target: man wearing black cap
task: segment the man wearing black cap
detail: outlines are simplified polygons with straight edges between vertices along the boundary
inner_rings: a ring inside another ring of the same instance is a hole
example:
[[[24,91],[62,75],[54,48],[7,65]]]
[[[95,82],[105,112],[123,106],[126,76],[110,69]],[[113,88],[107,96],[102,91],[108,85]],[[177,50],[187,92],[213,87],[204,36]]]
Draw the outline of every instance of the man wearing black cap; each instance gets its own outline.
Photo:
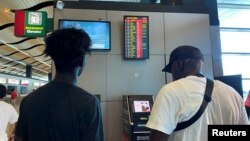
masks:
[[[209,124],[249,124],[246,112],[243,105],[244,101],[236,91],[231,87],[219,81],[212,81],[214,84],[211,100],[208,104],[203,114],[193,123],[189,126],[176,132],[175,130],[178,124],[187,121],[195,115],[202,103],[206,86],[207,80],[202,74],[201,71],[204,60],[204,56],[198,48],[191,46],[184,45],[178,47],[171,52],[168,65],[164,67],[162,71],[165,72],[171,73],[173,78],[173,82],[169,83],[161,88],[157,96],[148,122],[146,126],[151,129],[150,141],[207,141],[207,132]]]
[[[190,75],[201,74],[201,70],[204,59],[204,57],[200,50],[197,48],[190,46],[180,46],[173,51],[170,56],[169,64],[164,67],[162,71],[172,73],[173,80],[176,80],[184,77]],[[171,70],[174,69],[174,71]]]

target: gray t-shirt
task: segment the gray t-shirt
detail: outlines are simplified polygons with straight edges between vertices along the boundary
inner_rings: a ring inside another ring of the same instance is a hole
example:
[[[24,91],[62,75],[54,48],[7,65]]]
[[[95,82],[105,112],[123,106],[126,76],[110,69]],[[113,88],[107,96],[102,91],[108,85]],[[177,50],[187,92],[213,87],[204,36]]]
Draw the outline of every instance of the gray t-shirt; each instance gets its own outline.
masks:
[[[102,119],[100,104],[97,98],[86,91],[74,85],[68,84],[53,81],[41,87],[24,98],[21,103],[20,108],[20,114],[17,125],[16,132],[16,136],[20,137],[24,141],[104,141]]]

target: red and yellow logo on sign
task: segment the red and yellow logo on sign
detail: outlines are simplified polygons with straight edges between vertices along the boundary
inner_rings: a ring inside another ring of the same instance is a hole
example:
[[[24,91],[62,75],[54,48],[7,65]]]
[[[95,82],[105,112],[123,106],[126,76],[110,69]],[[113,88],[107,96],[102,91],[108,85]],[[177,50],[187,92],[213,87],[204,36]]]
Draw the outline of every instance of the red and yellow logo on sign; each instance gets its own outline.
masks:
[[[26,11],[20,10],[22,11],[15,11],[15,18],[14,31],[14,35],[20,37],[44,37],[46,34],[46,29],[47,13],[44,11]]]

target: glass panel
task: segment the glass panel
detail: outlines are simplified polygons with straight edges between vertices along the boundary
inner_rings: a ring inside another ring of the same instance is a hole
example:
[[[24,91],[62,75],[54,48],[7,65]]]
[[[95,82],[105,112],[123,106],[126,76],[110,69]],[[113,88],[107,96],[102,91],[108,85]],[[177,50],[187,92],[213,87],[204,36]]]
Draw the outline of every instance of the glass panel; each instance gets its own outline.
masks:
[[[250,9],[244,9],[228,8],[218,8],[218,12],[220,23],[220,27],[231,27],[246,28],[250,28],[250,19],[249,17],[250,13]]]
[[[221,38],[221,44],[222,52],[237,52],[246,53],[250,53],[250,41],[249,43],[250,36],[250,32],[245,32],[231,31],[227,31],[221,30],[220,34]],[[250,26],[250,23],[249,24]]]
[[[235,54],[231,55],[227,54],[222,54],[223,73],[225,75],[231,75],[238,74],[242,74],[242,78],[250,78],[250,55],[240,55]]]
[[[217,0],[217,3],[221,3],[232,4],[250,4],[250,0]]]
[[[243,88],[243,96],[244,100],[245,100],[247,96],[250,89],[250,80],[243,80],[242,84]]]

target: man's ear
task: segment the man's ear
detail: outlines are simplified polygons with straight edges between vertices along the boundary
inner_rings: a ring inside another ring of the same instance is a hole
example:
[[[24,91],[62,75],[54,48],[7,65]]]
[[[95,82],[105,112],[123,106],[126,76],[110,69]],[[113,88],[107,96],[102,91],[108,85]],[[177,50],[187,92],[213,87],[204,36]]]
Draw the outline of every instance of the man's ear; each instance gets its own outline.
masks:
[[[180,72],[184,71],[185,67],[185,63],[184,60],[179,60],[179,62]]]
[[[175,67],[175,71],[176,71],[180,72],[184,70],[184,64],[182,60],[178,60],[174,62],[172,67]]]

